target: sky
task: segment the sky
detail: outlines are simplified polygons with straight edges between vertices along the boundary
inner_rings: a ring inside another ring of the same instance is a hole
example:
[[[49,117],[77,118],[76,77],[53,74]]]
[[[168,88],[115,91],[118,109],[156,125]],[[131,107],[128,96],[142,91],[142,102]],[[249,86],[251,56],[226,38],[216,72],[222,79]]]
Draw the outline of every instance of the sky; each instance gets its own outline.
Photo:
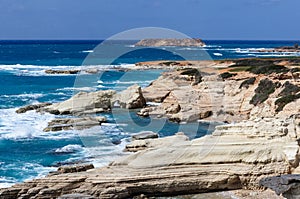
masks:
[[[134,28],[149,27],[159,27],[172,29],[196,38],[227,40],[233,39],[242,40],[300,40],[300,0],[0,0],[0,39],[88,39],[105,39],[120,32]]]

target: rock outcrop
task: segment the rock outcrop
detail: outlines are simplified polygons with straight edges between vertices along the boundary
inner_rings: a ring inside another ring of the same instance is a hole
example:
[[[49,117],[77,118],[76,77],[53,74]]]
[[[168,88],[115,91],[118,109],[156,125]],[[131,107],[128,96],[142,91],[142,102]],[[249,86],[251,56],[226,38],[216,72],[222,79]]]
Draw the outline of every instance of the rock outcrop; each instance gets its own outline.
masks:
[[[52,103],[40,103],[38,104],[28,105],[20,108],[16,110],[16,113],[24,113],[31,110],[39,110],[41,108],[46,107],[52,105]]]
[[[192,71],[196,69],[181,69],[179,70],[165,73],[147,87],[143,89],[143,94],[148,102],[160,102],[161,104],[157,106],[147,107],[140,111],[138,115],[145,116],[149,116],[166,117],[172,121],[183,122],[189,122],[201,119],[208,119],[227,122],[240,121],[254,117],[263,117],[288,116],[299,113],[300,93],[298,88],[300,88],[300,79],[294,76],[295,73],[280,69],[278,73],[272,73],[268,75],[256,74],[262,72],[266,69],[256,70],[252,72],[243,71],[224,79],[217,74],[204,74],[199,71],[199,74]],[[282,74],[286,74],[287,78],[279,78]]]
[[[150,46],[154,47],[169,46],[175,46],[194,47],[201,47],[205,46],[205,44],[201,39],[197,39],[186,38],[182,39],[144,39],[136,43],[135,46]]]
[[[114,107],[115,106],[123,108],[132,109],[141,108],[145,106],[146,105],[146,101],[142,93],[141,87],[137,85],[134,85],[127,88],[127,89],[121,92],[114,95],[112,99],[112,103]]]
[[[290,199],[298,199],[300,196],[299,192],[300,188],[300,175],[298,174],[287,174],[289,175],[284,175],[269,177],[264,178],[260,180],[260,185],[271,189],[276,192],[277,195],[281,195],[282,194],[285,198]]]
[[[97,116],[99,117],[94,117],[72,118],[58,118],[51,120],[53,121],[48,122],[48,127],[46,127],[43,131],[47,132],[50,131],[57,131],[75,129],[80,130],[89,128],[100,125],[105,122],[106,122],[106,118],[105,117]]]
[[[60,70],[48,69],[50,70],[45,70],[45,73],[48,74],[77,74],[81,71],[76,69],[70,70]]]
[[[85,115],[95,113],[99,113],[103,112],[110,111],[112,107],[118,107],[130,109],[141,108],[145,106],[146,102],[141,91],[141,87],[137,85],[134,85],[129,87],[125,90],[119,93],[113,90],[108,90],[92,92],[80,92],[75,95],[71,98],[65,101],[58,103],[53,104],[50,106],[48,106],[43,110],[54,114],[66,115],[65,114],[81,115]]]
[[[51,113],[58,114],[68,114],[79,115],[85,112],[86,111],[91,111],[95,109],[100,110],[108,111],[111,107],[111,100],[116,93],[116,91],[110,90],[105,90],[107,91],[85,92],[80,92],[75,95],[71,98],[65,101],[58,103],[52,105],[45,108],[44,110]]]
[[[94,169],[82,172],[57,174],[15,185],[10,188],[0,190],[0,197],[4,199],[9,198],[25,198],[34,197],[39,198],[56,197],[69,194],[79,194],[91,196],[97,198],[129,198],[143,194],[147,196],[170,196],[214,191],[246,188],[251,189],[259,188],[259,181],[265,177],[290,173],[299,164],[299,148],[297,140],[294,136],[299,137],[300,132],[293,132],[294,122],[292,118],[286,120],[278,119],[262,119],[258,121],[245,122],[228,125],[219,126],[213,134],[190,141],[181,132],[177,135],[165,138],[147,139],[152,144],[137,152],[124,157],[111,163],[108,167]],[[279,131],[286,128],[283,133],[278,134],[268,127],[273,126]],[[135,140],[137,141],[148,141],[147,140]]]

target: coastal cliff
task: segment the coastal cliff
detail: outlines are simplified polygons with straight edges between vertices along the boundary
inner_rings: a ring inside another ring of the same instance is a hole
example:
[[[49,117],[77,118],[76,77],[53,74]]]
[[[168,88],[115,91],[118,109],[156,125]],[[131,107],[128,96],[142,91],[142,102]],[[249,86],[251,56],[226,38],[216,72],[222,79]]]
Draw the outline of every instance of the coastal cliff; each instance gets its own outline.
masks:
[[[132,108],[127,104],[136,105],[134,108],[143,108],[137,113],[143,117],[151,116],[160,118],[164,117],[175,122],[188,122],[201,120],[210,121],[221,121],[229,123],[217,126],[213,133],[190,141],[184,133],[190,132],[177,133],[173,136],[162,138],[147,138],[140,140],[134,140],[126,148],[136,152],[116,160],[106,167],[68,173],[55,173],[43,178],[28,181],[0,191],[0,198],[65,198],[69,196],[80,198],[119,198],[169,196],[226,190],[247,189],[262,189],[260,182],[267,177],[277,175],[297,173],[300,159],[299,153],[300,123],[299,107],[300,99],[300,71],[297,60],[259,60],[243,59],[245,60],[227,61],[217,63],[214,70],[203,69],[196,65],[179,66],[170,71],[166,72],[144,89],[134,86],[118,94],[113,91],[107,91],[109,95],[105,95],[101,92],[83,93],[64,102],[40,107],[40,111],[47,111],[59,114],[74,113],[78,116],[85,115],[101,108],[108,112],[113,107],[113,103],[117,98],[123,108]],[[146,106],[146,102],[157,102],[156,106]]]

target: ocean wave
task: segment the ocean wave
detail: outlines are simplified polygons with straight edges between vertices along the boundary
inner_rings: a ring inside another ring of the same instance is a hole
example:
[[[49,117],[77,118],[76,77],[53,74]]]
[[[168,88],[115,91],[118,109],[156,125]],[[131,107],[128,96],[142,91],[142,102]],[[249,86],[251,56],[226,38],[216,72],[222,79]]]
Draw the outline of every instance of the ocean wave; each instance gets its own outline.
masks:
[[[10,177],[0,176],[0,188],[5,188],[9,187],[13,185],[17,182],[17,179],[16,179],[12,177]]]
[[[15,184],[15,183],[22,182],[26,180],[30,180],[36,178],[40,178],[46,176],[50,171],[54,171],[58,168],[50,167],[46,167],[36,163],[24,163],[17,161],[15,162],[17,163],[9,164],[5,165],[5,168],[2,169],[2,171],[8,171],[12,170],[16,173],[23,174],[17,179],[12,177],[4,176],[6,177],[2,176],[0,178],[0,188],[4,188],[9,187]]]
[[[93,53],[95,51],[93,50],[84,50],[80,52],[84,53]]]
[[[19,114],[16,113],[16,108],[9,109],[0,109],[0,139],[16,140],[23,139],[37,139],[35,138],[43,139],[56,140],[67,139],[77,137],[76,131],[70,130],[54,132],[44,132],[43,129],[49,124],[47,123],[56,117],[52,114],[46,113],[41,114],[34,111],[29,111],[25,113]],[[10,118],[14,118],[13,120]]]
[[[154,80],[139,81],[121,81],[123,80],[119,81],[121,80],[115,80],[117,81],[105,82],[103,83],[106,84],[148,84],[152,82]]]
[[[135,48],[134,47],[136,46],[134,45],[125,45],[125,47]]]
[[[23,99],[25,98],[29,99],[27,98],[33,99],[37,99],[41,97],[45,96],[45,94],[37,93],[32,93],[34,94],[28,93],[30,94],[24,93],[26,94],[11,95],[3,95],[0,97],[9,98],[19,98]]]
[[[96,88],[92,87],[66,87],[64,88],[56,89],[56,91],[86,91],[84,92],[91,91],[96,91]]]
[[[218,56],[223,56],[223,54],[221,53],[213,53],[213,55]]]
[[[61,154],[65,154],[74,153],[80,151],[84,150],[82,149],[84,148],[80,145],[74,144],[70,144],[61,148],[59,148],[53,151],[54,153]]]
[[[124,63],[123,65],[122,63],[118,65],[90,65],[72,66],[62,65],[58,66],[54,66],[34,65],[23,65],[19,64],[11,65],[0,65],[0,71],[4,71],[15,74],[19,76],[70,76],[75,76],[78,74],[48,74],[44,72],[47,70],[83,70],[81,71],[95,69],[100,71],[103,70],[114,69],[125,68],[123,69],[129,68],[134,66],[134,64],[128,64]]]

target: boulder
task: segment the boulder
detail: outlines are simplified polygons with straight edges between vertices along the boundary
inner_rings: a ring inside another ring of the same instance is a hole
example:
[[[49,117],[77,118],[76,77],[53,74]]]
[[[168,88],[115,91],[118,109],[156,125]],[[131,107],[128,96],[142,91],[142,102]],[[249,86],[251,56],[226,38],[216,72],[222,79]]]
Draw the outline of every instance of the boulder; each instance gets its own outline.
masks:
[[[142,108],[146,105],[146,101],[142,93],[141,87],[137,85],[132,85],[125,90],[118,93],[112,98],[112,106],[114,107],[118,107],[130,109]]]
[[[73,114],[78,115],[83,113],[86,111],[93,111],[94,109],[99,110],[99,109],[108,111],[111,107],[111,101],[112,97],[116,94],[116,91],[110,90],[105,90],[107,91],[86,92],[80,92],[75,95],[71,98],[65,101],[58,103],[52,105],[45,108],[44,110],[50,112],[50,113],[67,114]]]

